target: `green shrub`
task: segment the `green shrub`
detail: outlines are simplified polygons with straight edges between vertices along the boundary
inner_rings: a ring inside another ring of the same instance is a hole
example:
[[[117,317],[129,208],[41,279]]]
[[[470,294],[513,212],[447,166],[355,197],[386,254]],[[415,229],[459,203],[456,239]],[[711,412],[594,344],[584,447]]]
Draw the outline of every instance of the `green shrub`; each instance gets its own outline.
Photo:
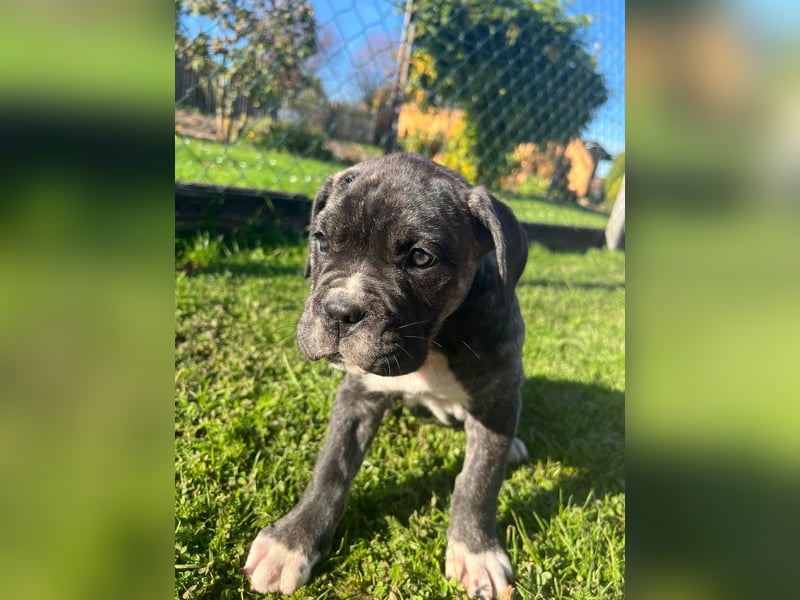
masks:
[[[294,124],[281,122],[270,118],[266,118],[257,122],[249,128],[247,136],[257,147],[266,149],[284,151],[296,155],[326,161],[332,160],[334,157],[331,151],[325,148],[327,137],[323,131],[304,124]]]
[[[441,163],[459,173],[472,184],[476,183],[478,172],[477,155],[474,151],[476,140],[474,129],[462,118],[456,123],[439,156]]]
[[[535,174],[531,174],[519,183],[513,191],[522,196],[531,197],[545,197],[549,187],[549,181],[543,179]]]
[[[438,132],[432,135],[428,135],[420,131],[415,131],[406,135],[399,140],[400,145],[403,151],[417,153],[432,158],[439,153],[444,145],[444,137],[442,133]]]

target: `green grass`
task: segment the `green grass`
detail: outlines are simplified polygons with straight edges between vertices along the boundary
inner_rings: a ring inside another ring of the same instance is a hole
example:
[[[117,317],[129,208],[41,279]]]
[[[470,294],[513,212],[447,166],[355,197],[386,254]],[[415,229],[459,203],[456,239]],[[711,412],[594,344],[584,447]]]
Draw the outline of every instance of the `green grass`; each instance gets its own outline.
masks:
[[[608,215],[578,207],[555,204],[539,199],[529,198],[501,191],[494,194],[509,205],[520,220],[533,223],[547,223],[586,227],[605,228],[608,221]]]
[[[176,598],[253,598],[241,569],[252,538],[260,528],[292,508],[306,484],[325,431],[328,409],[341,373],[303,358],[293,339],[309,282],[301,277],[304,247],[219,251],[190,276],[176,275],[176,426],[175,524]],[[524,406],[519,433],[531,452],[531,461],[509,472],[500,496],[497,530],[515,565],[517,598],[609,599],[624,596],[624,254],[597,250],[584,255],[552,253],[532,245],[529,264],[517,290],[526,322]],[[352,490],[349,505],[336,534],[332,554],[314,569],[313,580],[293,598],[459,598],[458,588],[443,578],[449,500],[454,480],[464,456],[464,433],[415,420],[400,406],[383,424]]]
[[[287,153],[259,149],[244,140],[231,145],[179,136],[175,136],[175,180],[266,189],[303,194],[311,198],[327,176],[347,167],[347,163],[327,162],[297,157]]]
[[[336,162],[326,162],[298,157],[285,153],[258,149],[245,140],[229,145],[179,136],[175,136],[175,180],[267,189],[302,194],[312,198],[327,176],[347,167],[348,163]],[[509,204],[521,220],[532,222],[553,223],[604,228],[607,221],[607,216],[578,208],[554,204],[516,194],[498,192],[497,196]]]

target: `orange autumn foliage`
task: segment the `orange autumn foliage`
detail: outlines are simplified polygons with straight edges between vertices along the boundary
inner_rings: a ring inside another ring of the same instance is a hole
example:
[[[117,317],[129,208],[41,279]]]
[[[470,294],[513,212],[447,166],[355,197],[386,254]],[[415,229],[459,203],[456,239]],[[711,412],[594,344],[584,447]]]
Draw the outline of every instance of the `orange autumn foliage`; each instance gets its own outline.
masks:
[[[444,109],[422,108],[418,103],[406,103],[402,106],[398,122],[398,134],[404,149],[426,155],[436,161],[457,171],[469,181],[474,181],[477,175],[476,161],[471,154],[471,140],[467,123],[464,116],[464,111],[456,109]]]
[[[406,102],[401,108],[398,124],[398,132],[402,147],[407,151],[424,154],[436,161],[457,171],[469,181],[475,181],[477,170],[476,160],[472,151],[472,138],[464,111],[457,109],[445,109],[423,108],[418,102]],[[563,166],[566,171],[566,187],[578,198],[586,196],[595,169],[594,160],[581,139],[576,137],[565,147],[549,141],[543,149],[532,143],[525,143],[517,146],[512,160],[514,165],[509,174],[500,180],[501,188],[513,191],[524,188],[525,184],[535,182],[545,187],[553,177],[559,154],[564,153]]]

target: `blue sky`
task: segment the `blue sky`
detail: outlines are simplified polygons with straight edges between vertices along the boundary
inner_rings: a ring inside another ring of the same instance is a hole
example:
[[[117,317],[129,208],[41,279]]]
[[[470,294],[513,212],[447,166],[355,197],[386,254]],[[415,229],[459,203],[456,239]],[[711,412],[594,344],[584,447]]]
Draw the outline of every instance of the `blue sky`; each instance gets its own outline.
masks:
[[[326,60],[318,72],[330,97],[351,100],[355,94],[350,77],[360,49],[364,47],[368,38],[383,35],[398,44],[402,33],[403,15],[394,9],[393,2],[386,0],[370,0],[355,2],[344,0],[311,0],[319,23],[326,29],[333,42]],[[588,52],[596,52],[600,70],[611,93],[608,102],[599,109],[583,135],[584,139],[599,141],[613,156],[625,149],[624,120],[625,116],[624,35],[624,0],[576,0],[567,7],[567,14],[586,14],[593,17],[593,23],[588,28],[585,41]],[[601,164],[602,172],[608,168],[608,164]]]

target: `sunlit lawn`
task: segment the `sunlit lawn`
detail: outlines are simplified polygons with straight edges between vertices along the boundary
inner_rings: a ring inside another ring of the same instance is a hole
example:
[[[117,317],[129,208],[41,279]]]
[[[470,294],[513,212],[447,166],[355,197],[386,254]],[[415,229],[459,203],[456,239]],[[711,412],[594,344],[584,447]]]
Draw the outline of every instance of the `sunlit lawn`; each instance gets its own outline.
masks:
[[[294,156],[286,153],[260,149],[255,147],[245,139],[232,145],[175,136],[175,179],[181,181],[258,188],[301,194],[311,198],[327,176],[346,167],[346,163],[321,161]],[[553,223],[604,228],[607,220],[606,216],[578,208],[553,204],[537,199],[524,199],[520,196],[499,192],[498,196],[510,205],[521,220],[532,222]]]
[[[301,275],[305,250],[301,245],[282,248],[211,252],[204,268],[176,276],[175,521],[175,599],[253,598],[241,569],[250,541],[258,530],[291,509],[305,486],[325,432],[329,407],[341,374],[301,356],[295,341],[295,328],[309,285]],[[515,566],[517,599],[618,599],[624,596],[625,541],[624,442],[624,317],[625,279],[624,254],[598,250],[582,254],[552,253],[533,245],[528,266],[517,290],[526,324],[524,404],[519,433],[531,452],[531,462],[509,471],[500,498],[496,529]],[[443,576],[451,489],[464,457],[464,433],[422,422],[398,406],[384,423],[353,486],[347,510],[336,534],[331,555],[314,569],[312,581],[292,598],[465,598]]]

